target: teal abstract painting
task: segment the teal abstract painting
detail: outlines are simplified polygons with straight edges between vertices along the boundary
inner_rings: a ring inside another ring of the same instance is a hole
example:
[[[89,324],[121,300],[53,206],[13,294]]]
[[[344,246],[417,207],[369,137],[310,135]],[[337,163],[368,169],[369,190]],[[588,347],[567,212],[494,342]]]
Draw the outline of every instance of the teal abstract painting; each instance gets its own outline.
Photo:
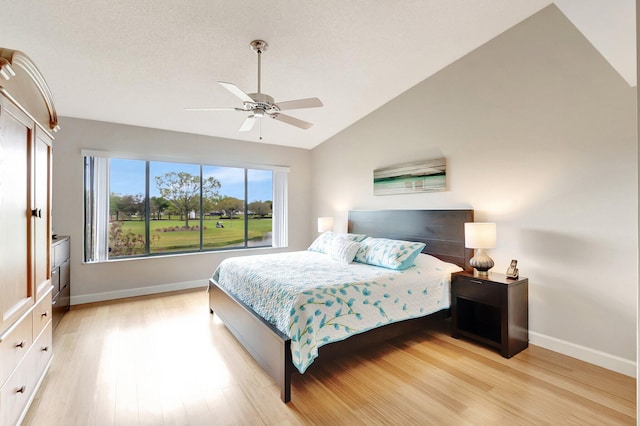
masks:
[[[446,158],[436,159],[401,165],[380,169],[374,170],[374,195],[383,195],[415,193],[444,191],[446,188]]]

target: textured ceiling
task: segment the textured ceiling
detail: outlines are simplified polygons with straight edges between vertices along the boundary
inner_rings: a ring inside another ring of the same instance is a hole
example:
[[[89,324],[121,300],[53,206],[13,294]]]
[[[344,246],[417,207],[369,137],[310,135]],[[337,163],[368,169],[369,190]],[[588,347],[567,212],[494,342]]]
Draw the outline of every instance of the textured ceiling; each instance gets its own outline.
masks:
[[[171,0],[0,0],[0,47],[22,50],[37,63],[51,87],[59,115],[259,142],[260,133],[263,142],[311,149],[434,73],[551,3],[546,0],[394,0],[256,1],[192,0],[184,3]],[[557,0],[556,4],[631,86],[635,84],[635,2],[631,0]],[[266,40],[270,47],[262,56],[262,91],[280,101],[317,96],[324,104],[323,108],[287,111],[289,115],[314,123],[312,129],[304,130],[273,120],[265,120],[248,133],[237,132],[247,113],[234,111],[214,112],[187,112],[184,107],[215,106],[241,107],[241,102],[215,81],[230,81],[248,93],[257,90],[257,56],[248,45],[254,39]]]

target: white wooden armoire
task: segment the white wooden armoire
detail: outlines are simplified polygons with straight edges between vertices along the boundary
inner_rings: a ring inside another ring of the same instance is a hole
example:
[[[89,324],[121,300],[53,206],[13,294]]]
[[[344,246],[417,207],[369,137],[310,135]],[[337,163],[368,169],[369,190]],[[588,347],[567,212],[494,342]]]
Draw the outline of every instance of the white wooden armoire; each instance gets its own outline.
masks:
[[[37,67],[26,55],[18,51],[0,48],[0,425],[13,425],[21,422],[52,360],[51,286],[50,275],[51,209],[51,159],[53,134],[57,129],[57,117],[50,90]]]

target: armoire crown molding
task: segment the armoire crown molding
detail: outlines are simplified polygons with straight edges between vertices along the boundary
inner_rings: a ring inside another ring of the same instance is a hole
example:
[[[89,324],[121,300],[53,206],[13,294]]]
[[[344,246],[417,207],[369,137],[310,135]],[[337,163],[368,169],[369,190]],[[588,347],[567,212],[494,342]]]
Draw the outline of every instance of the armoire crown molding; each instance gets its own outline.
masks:
[[[59,129],[57,113],[55,108],[51,91],[42,74],[32,60],[27,55],[20,51],[4,48],[0,48],[0,83],[3,80],[9,80],[16,76],[15,68],[20,67],[33,82],[42,96],[47,108],[49,115],[49,126],[51,131],[55,132]]]

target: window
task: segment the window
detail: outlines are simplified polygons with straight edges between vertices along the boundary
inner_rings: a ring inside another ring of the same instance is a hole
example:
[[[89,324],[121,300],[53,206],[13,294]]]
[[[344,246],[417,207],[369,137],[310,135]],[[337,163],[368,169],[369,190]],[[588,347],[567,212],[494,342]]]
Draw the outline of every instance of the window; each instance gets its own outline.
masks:
[[[282,247],[287,245],[287,169],[280,167],[252,168],[113,157],[100,153],[85,151],[84,156],[85,178],[85,262],[91,262],[122,258],[254,247]]]

